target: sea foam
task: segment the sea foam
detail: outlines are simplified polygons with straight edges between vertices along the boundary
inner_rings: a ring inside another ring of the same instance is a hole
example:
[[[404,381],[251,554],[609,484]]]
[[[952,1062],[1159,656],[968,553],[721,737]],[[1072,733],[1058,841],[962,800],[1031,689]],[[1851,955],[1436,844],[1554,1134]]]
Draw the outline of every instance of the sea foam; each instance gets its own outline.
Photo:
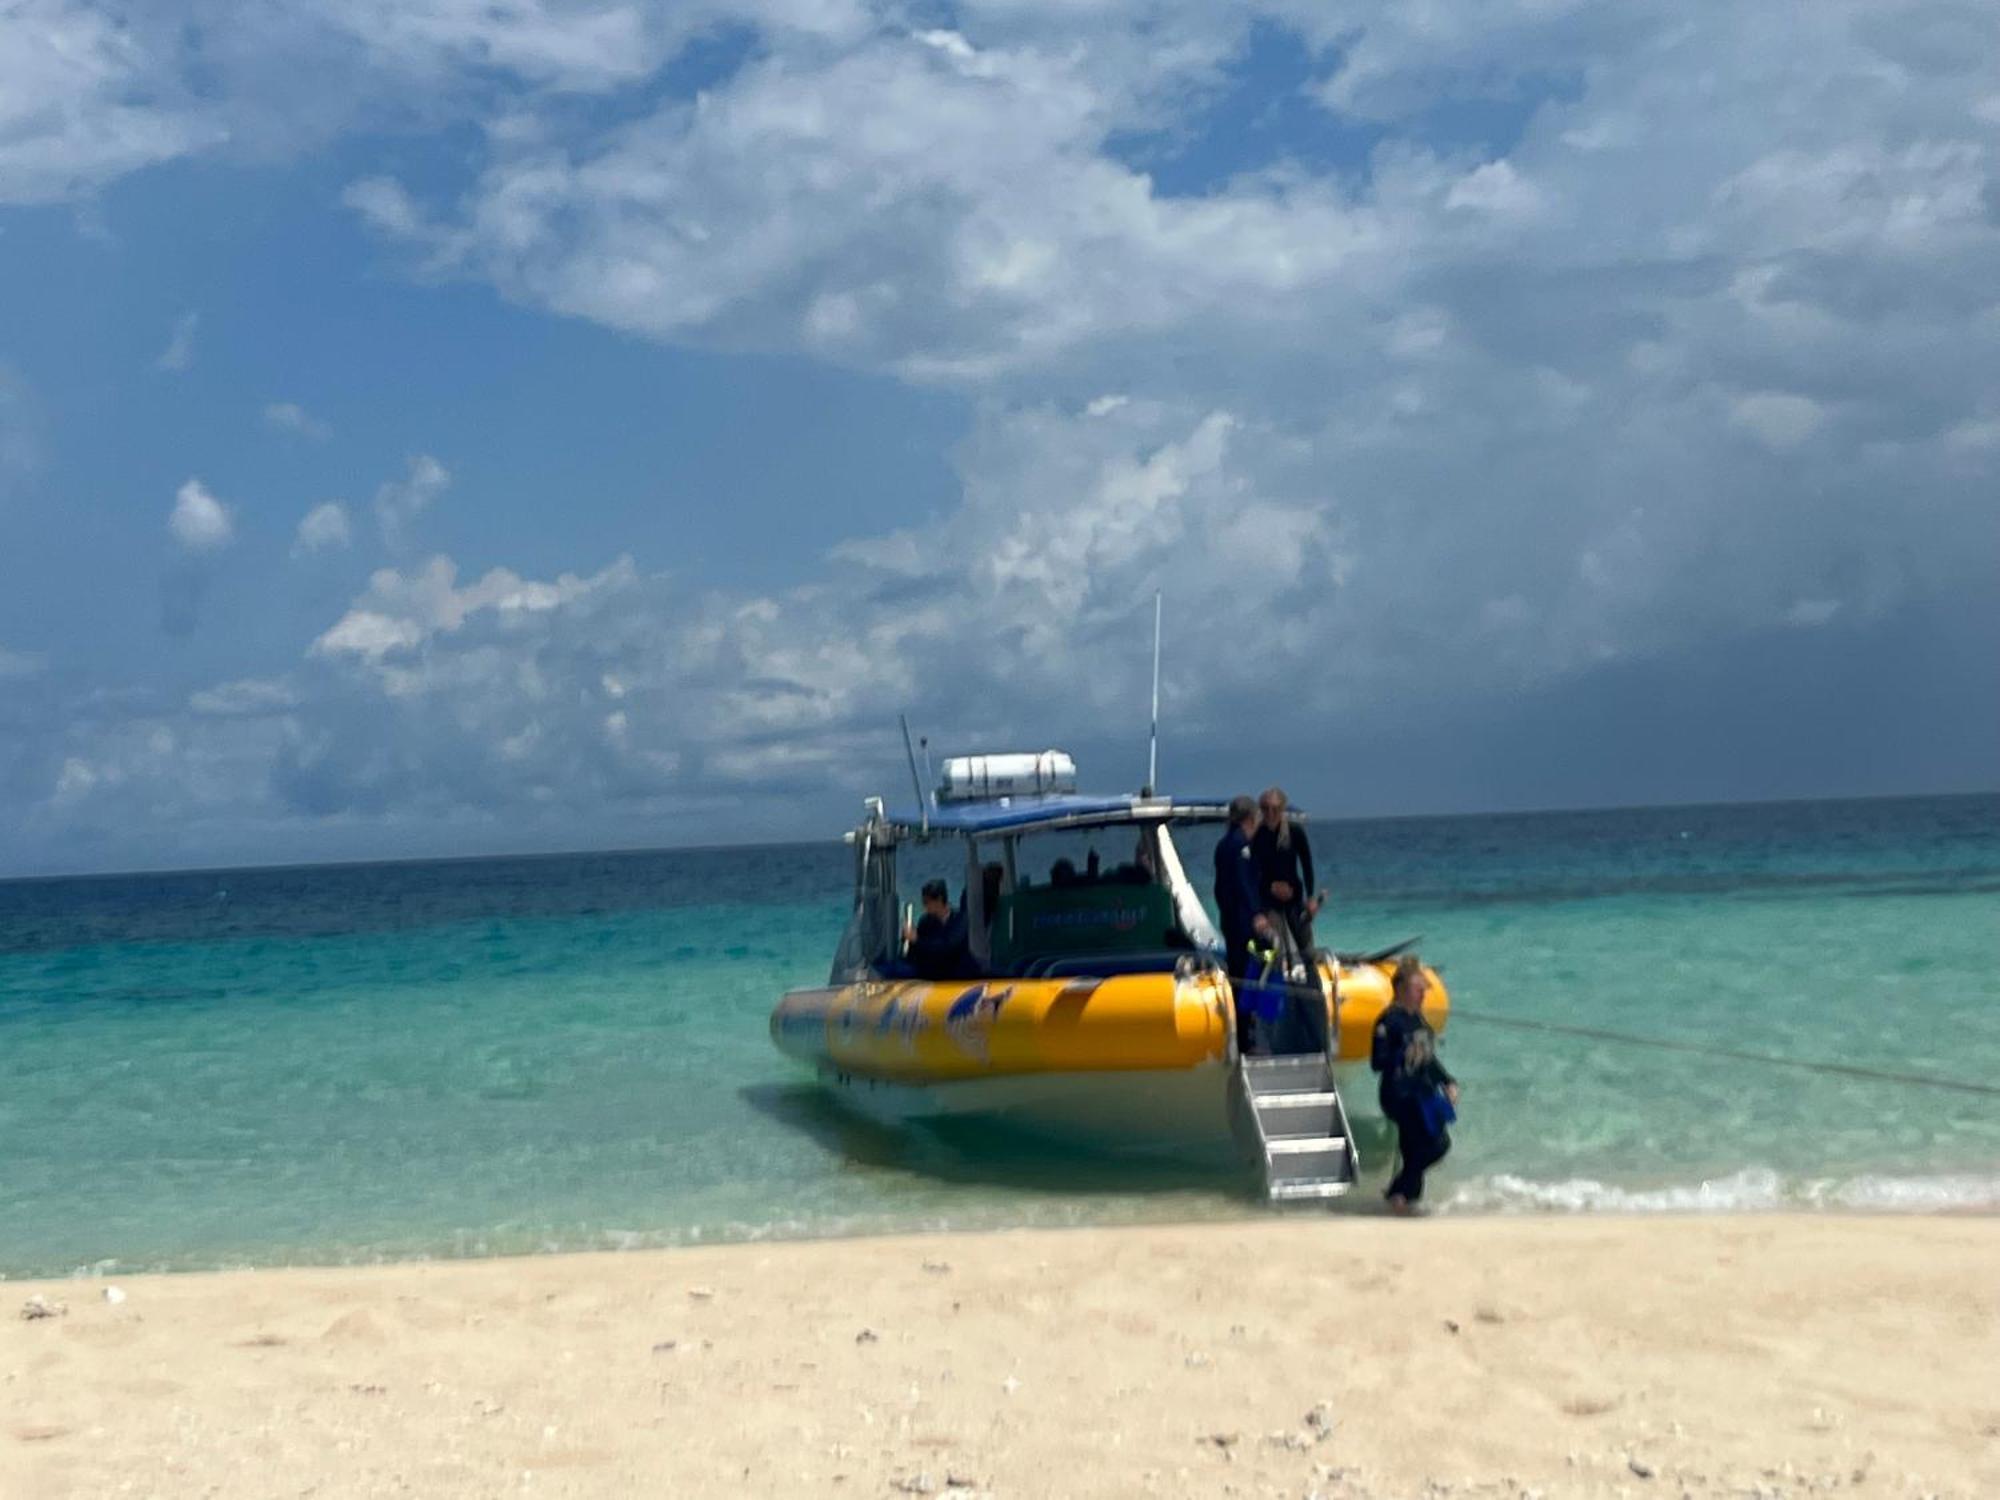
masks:
[[[1963,1212],[2000,1211],[2000,1175],[1958,1174],[1915,1176],[1864,1174],[1847,1177],[1788,1177],[1766,1167],[1749,1167],[1727,1175],[1698,1182],[1639,1187],[1614,1185],[1587,1176],[1542,1182],[1502,1172],[1459,1185],[1442,1206],[1446,1211],[1469,1213],[1542,1212],[1595,1213],[1726,1213],[1811,1210],[1863,1212]]]

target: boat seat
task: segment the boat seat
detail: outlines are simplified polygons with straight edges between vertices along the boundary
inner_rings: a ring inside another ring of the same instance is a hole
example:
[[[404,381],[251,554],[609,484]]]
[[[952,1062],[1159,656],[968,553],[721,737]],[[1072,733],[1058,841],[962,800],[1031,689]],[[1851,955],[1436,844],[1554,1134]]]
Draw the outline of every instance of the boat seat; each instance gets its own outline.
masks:
[[[1011,972],[1023,978],[1039,978],[1048,977],[1052,966],[1062,960],[1062,955],[1041,954],[1030,956],[1019,960],[1011,967]]]

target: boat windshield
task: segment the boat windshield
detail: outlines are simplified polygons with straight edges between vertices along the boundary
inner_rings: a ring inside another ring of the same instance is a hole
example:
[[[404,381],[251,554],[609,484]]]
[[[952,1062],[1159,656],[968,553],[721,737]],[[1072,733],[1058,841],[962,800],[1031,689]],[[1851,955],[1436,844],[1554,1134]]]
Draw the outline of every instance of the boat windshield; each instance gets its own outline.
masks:
[[[1040,974],[1169,968],[1196,944],[1177,916],[1172,890],[1163,876],[1160,852],[1161,824],[1036,833],[1004,841],[998,869],[983,880],[992,893],[987,936],[992,970],[999,973]]]
[[[1109,884],[1135,886],[1154,885],[1157,860],[1153,839],[1154,824],[1125,824],[1027,834],[1013,841],[1014,889],[1071,888]]]

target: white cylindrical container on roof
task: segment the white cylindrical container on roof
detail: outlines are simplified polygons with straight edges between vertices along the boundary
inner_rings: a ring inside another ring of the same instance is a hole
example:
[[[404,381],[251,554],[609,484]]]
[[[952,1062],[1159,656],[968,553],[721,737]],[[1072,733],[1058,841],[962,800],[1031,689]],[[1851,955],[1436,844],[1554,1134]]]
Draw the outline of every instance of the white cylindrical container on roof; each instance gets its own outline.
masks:
[[[1070,754],[1055,749],[1036,753],[1010,753],[953,757],[944,760],[936,795],[941,803],[1074,792],[1077,785],[1075,764]]]

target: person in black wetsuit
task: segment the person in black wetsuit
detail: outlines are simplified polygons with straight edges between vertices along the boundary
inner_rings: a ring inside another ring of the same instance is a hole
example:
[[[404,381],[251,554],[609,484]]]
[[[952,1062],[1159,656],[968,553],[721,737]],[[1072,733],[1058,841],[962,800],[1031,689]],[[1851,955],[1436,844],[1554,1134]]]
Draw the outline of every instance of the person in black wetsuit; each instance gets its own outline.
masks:
[[[1239,982],[1248,976],[1252,963],[1250,949],[1253,938],[1269,933],[1269,922],[1262,909],[1261,881],[1252,842],[1257,816],[1255,801],[1247,796],[1237,796],[1228,804],[1229,827],[1214,852],[1215,880],[1214,893],[1226,948],[1228,974]],[[1252,1050],[1254,1023],[1238,997],[1237,1014],[1239,1047],[1246,1052]]]
[[[970,954],[965,916],[950,907],[948,886],[941,880],[930,880],[922,888],[923,916],[905,932],[906,961],[918,978],[935,979],[965,977],[970,971]]]
[[[1311,847],[1305,828],[1290,817],[1288,799],[1282,788],[1272,786],[1261,794],[1258,805],[1261,818],[1252,840],[1260,877],[1260,893],[1264,909],[1282,915],[1302,956],[1310,957],[1314,949],[1312,921],[1323,903],[1323,893],[1317,891]]]
[[[1264,914],[1261,882],[1252,842],[1257,819],[1255,802],[1247,796],[1237,796],[1228,805],[1230,826],[1214,852],[1215,880],[1214,893],[1226,948],[1228,973],[1233,977],[1242,978],[1249,970],[1251,941],[1269,928]]]
[[[1449,1152],[1450,1140],[1446,1125],[1458,1098],[1458,1085],[1436,1056],[1436,1037],[1421,1009],[1427,985],[1417,955],[1405,954],[1395,970],[1393,1003],[1385,1009],[1374,1031],[1371,1066],[1381,1077],[1379,1096],[1382,1112],[1397,1128],[1401,1163],[1384,1193],[1392,1213],[1407,1214],[1422,1198],[1425,1173]]]

